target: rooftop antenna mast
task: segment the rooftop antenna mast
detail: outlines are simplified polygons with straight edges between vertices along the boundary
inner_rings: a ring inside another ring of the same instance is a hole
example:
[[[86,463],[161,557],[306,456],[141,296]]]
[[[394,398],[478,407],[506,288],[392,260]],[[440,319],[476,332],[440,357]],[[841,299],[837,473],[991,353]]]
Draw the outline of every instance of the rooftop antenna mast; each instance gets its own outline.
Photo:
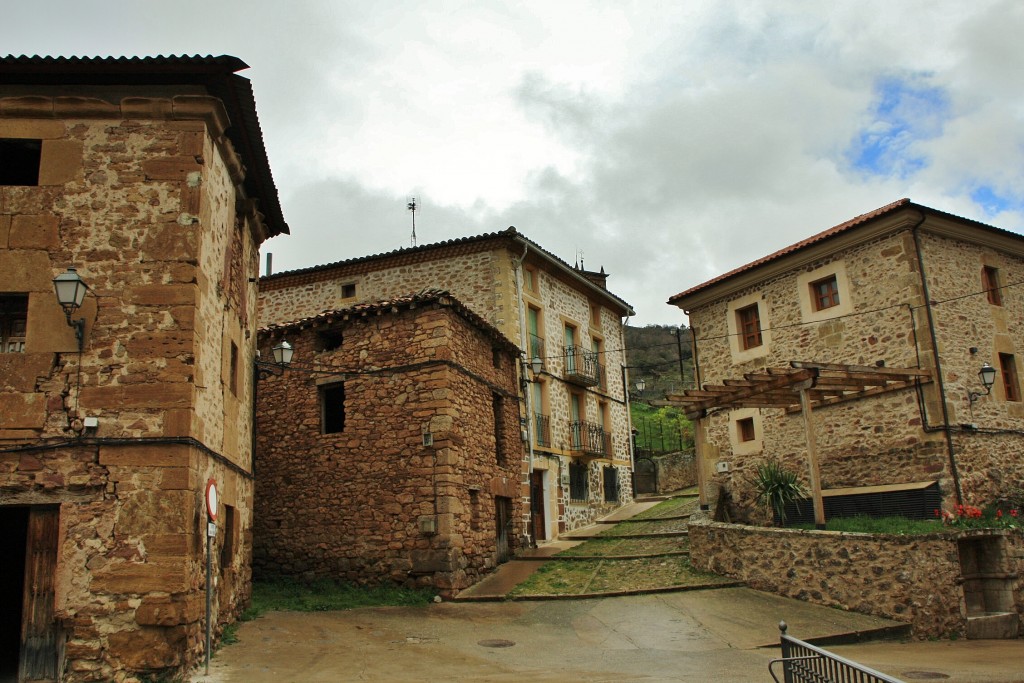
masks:
[[[415,222],[415,218],[417,207],[417,202],[415,197],[408,198],[407,209],[412,213],[412,230],[410,244],[411,247],[416,247],[417,242]]]

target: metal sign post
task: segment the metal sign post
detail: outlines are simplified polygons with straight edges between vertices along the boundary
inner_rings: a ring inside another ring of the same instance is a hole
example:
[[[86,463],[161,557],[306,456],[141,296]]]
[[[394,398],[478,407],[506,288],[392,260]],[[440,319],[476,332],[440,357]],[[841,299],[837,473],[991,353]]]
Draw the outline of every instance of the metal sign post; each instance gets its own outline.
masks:
[[[211,644],[211,633],[212,597],[211,583],[212,569],[212,541],[216,534],[216,519],[218,507],[218,499],[215,479],[210,478],[207,483],[206,490],[206,503],[209,520],[207,528],[206,561],[206,614],[205,637],[205,674],[209,676],[209,671]]]

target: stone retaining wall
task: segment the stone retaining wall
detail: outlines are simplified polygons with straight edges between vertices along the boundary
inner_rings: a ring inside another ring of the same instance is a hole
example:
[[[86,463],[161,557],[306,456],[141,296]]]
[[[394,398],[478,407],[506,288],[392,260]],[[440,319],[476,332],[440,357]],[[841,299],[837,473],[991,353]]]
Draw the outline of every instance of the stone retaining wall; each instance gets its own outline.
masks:
[[[714,522],[694,518],[688,530],[693,566],[745,581],[750,587],[820,604],[911,623],[913,636],[919,638],[964,636],[968,614],[960,579],[961,575],[957,534],[937,534],[902,536],[765,528]],[[1022,544],[1018,534],[1006,534],[1009,556],[1020,565]],[[1018,578],[1015,591],[1017,612],[1021,612],[1021,585]]]

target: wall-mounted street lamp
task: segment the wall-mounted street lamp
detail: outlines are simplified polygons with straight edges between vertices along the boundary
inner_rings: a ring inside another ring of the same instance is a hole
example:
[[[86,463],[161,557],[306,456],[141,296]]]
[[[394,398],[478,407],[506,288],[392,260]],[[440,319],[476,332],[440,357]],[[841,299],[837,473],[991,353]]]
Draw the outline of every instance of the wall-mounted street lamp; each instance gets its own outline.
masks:
[[[642,378],[635,383],[635,387],[638,393],[642,393],[646,387],[646,381]]]
[[[523,361],[522,378],[524,389],[526,384],[537,381],[539,376],[543,369],[544,365],[543,361],[539,356],[534,356],[530,362]]]
[[[82,351],[84,343],[85,318],[72,319],[72,315],[81,307],[88,287],[78,274],[74,267],[69,267],[67,271],[54,278],[53,283],[57,299],[65,314],[68,325],[74,328],[79,351]]]
[[[279,376],[283,374],[285,368],[291,364],[294,352],[293,348],[286,340],[282,340],[276,345],[272,347],[273,362],[262,361],[257,359],[255,362],[257,379],[264,379],[270,376]]]
[[[976,400],[982,396],[989,395],[994,384],[997,371],[986,361],[978,373],[979,378],[985,388],[985,392],[970,392],[969,397],[969,403],[973,405]]]

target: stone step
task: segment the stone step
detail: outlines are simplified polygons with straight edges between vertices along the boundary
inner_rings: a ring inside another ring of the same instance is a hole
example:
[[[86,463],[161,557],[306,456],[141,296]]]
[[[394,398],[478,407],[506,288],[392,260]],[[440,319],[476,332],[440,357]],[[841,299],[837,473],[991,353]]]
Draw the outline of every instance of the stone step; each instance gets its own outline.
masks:
[[[968,616],[966,635],[967,639],[979,640],[986,639],[1016,639],[1019,635],[1019,615],[1014,612],[998,612],[979,615]]]

